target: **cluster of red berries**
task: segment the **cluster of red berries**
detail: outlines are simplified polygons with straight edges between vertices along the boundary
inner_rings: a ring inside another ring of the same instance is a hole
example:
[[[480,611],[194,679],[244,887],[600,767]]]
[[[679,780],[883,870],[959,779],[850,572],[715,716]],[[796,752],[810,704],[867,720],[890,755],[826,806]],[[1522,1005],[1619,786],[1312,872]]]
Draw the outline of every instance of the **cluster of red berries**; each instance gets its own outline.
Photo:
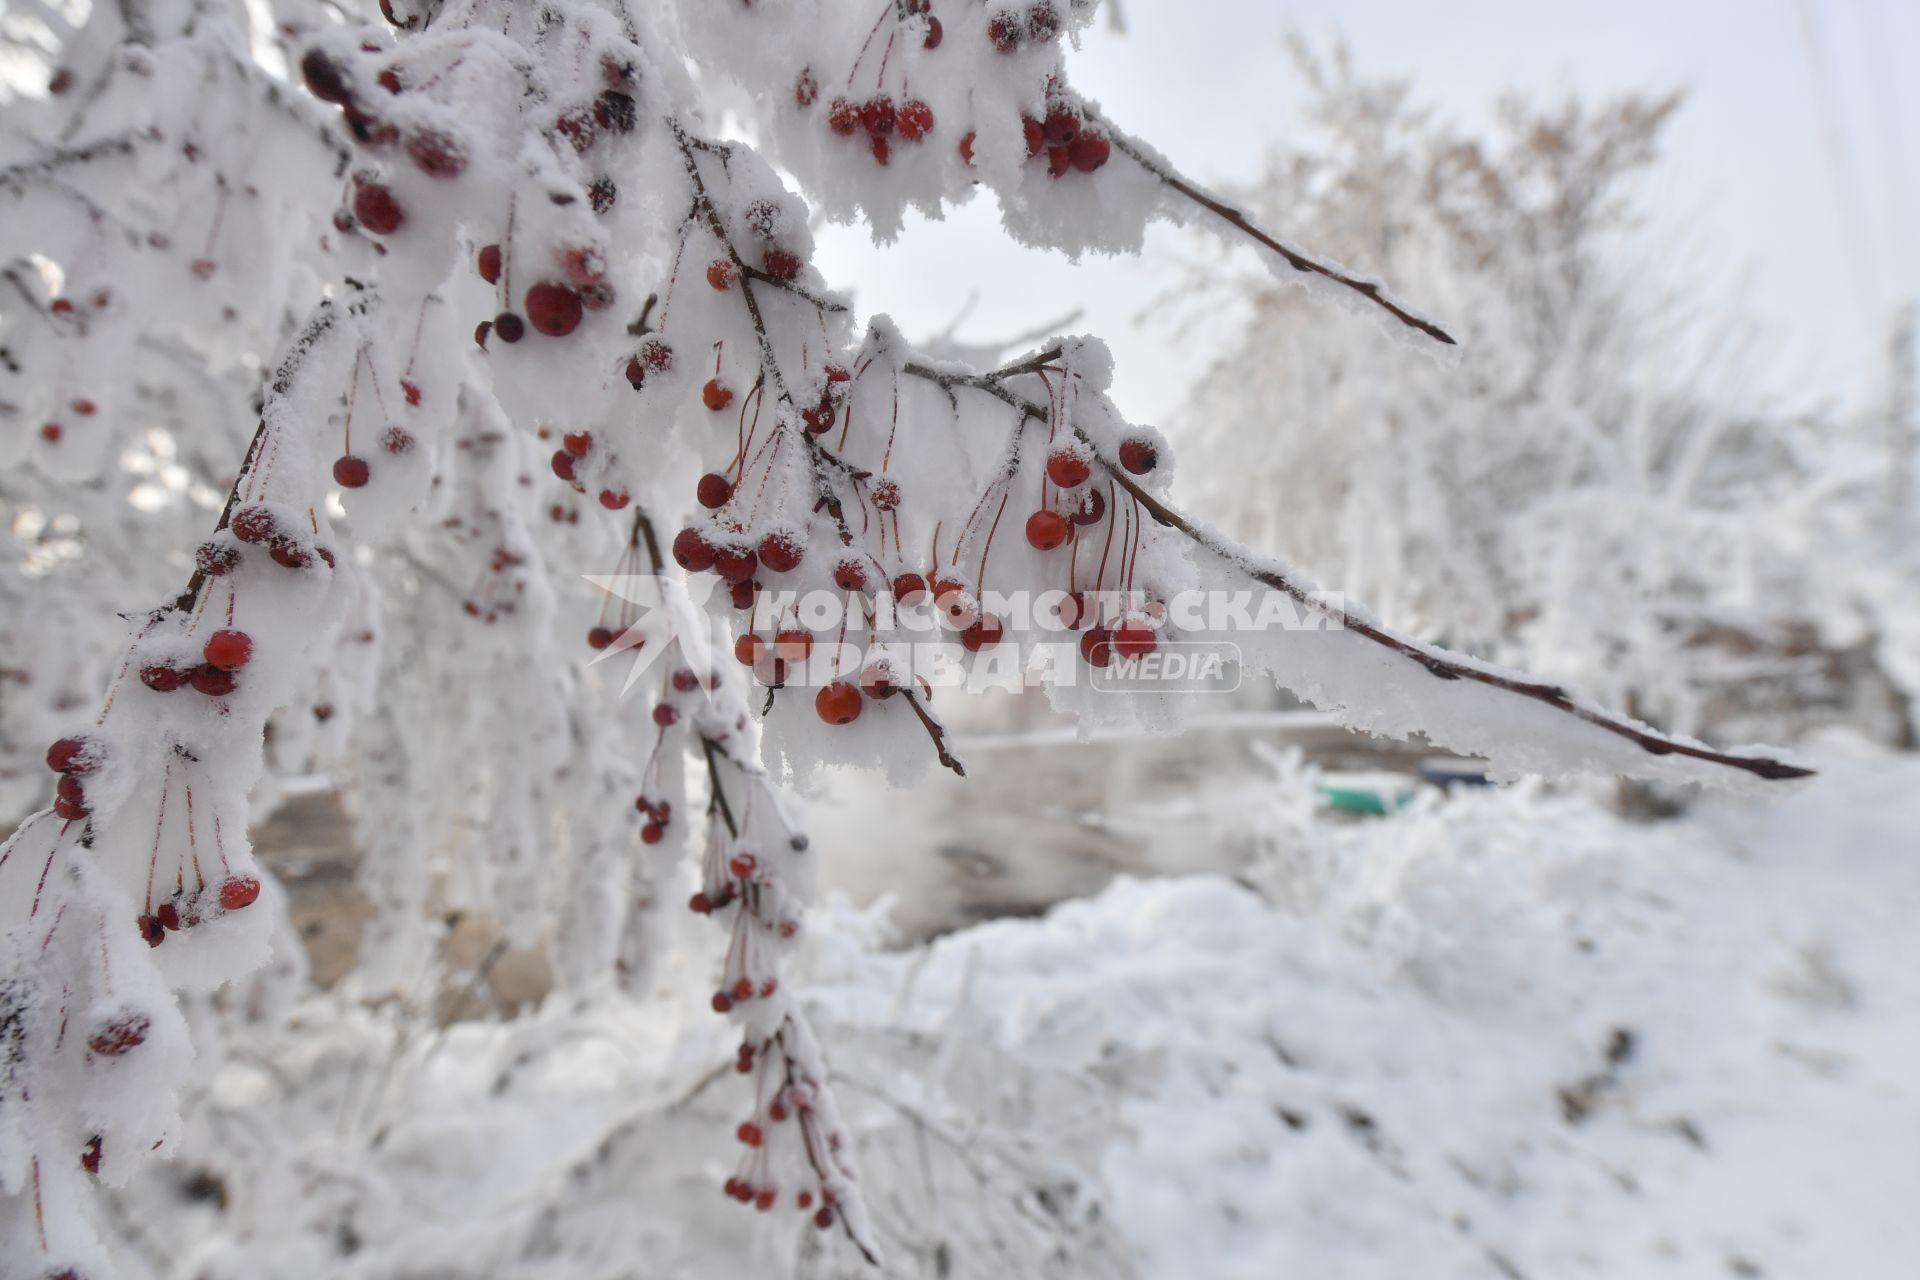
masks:
[[[885,165],[890,161],[892,140],[896,135],[905,142],[919,142],[933,130],[934,115],[929,105],[920,99],[907,99],[897,104],[891,96],[881,92],[858,104],[846,97],[836,97],[829,106],[828,125],[836,135],[851,138],[864,132],[871,155],[878,164]]]
[[[143,667],[140,673],[142,683],[157,692],[171,692],[188,685],[207,696],[220,697],[231,694],[237,685],[237,673],[251,658],[252,640],[244,631],[222,630],[213,633],[204,646],[202,662],[187,669],[158,663]]]
[[[64,427],[60,421],[48,421],[42,425],[39,431],[40,438],[49,444],[58,443],[64,435]],[[80,417],[90,417],[97,412],[97,406],[91,399],[77,398],[71,401],[68,406],[72,413]],[[67,299],[60,299],[53,304],[56,308]],[[71,303],[67,301],[67,307],[71,310]]]
[[[1050,100],[1044,119],[1022,116],[1027,155],[1038,159],[1044,152],[1049,176],[1059,178],[1071,171],[1091,173],[1104,166],[1111,156],[1112,140],[1103,132],[1089,126],[1079,113],[1065,99]]]
[[[196,890],[180,889],[168,901],[139,917],[137,923],[141,933],[150,946],[158,946],[164,941],[166,933],[191,929],[203,923],[214,904],[222,911],[242,910],[257,900],[261,890],[260,880],[251,876],[228,876],[213,890],[211,904],[204,884]]]
[[[144,1043],[151,1028],[151,1021],[145,1014],[133,1012],[119,1015],[102,1023],[88,1038],[88,1047],[94,1054],[105,1057],[116,1057]]]
[[[637,350],[628,359],[624,370],[626,378],[635,391],[643,390],[650,375],[664,374],[673,368],[675,359],[674,349],[663,337],[652,336],[643,340]]]
[[[524,317],[508,308],[475,326],[475,342],[484,349],[491,336],[510,344],[520,342],[529,327],[548,337],[566,337],[579,326],[585,311],[602,311],[612,306],[617,295],[605,277],[606,261],[600,250],[592,246],[566,245],[555,254],[564,280],[544,279],[527,288],[522,301]],[[476,271],[489,284],[499,284],[506,270],[505,252],[500,244],[487,244],[476,252]]]
[[[790,220],[779,204],[769,198],[752,201],[743,212],[745,227],[760,244],[761,272],[770,279],[783,284],[797,277],[805,265],[804,259],[791,248],[783,232]],[[717,259],[708,266],[707,279],[712,288],[722,291],[731,288],[738,278],[738,271],[732,261]]]
[[[641,838],[645,844],[657,844],[663,839],[671,817],[671,804],[665,800],[655,800],[643,795],[636,798],[636,809],[646,820],[641,829]]]
[[[551,456],[550,465],[555,475],[570,484],[577,492],[586,493],[585,486],[576,474],[578,462],[588,456],[594,448],[594,440],[591,433],[583,431],[565,433],[562,437],[562,447]],[[600,490],[597,501],[608,510],[622,510],[631,503],[631,495],[623,488],[608,487]],[[615,637],[607,637],[608,644]],[[600,649],[606,645],[595,645]]]
[[[1038,44],[1049,43],[1058,38],[1062,27],[1060,12],[1052,0],[1040,0],[1022,10],[1010,6],[996,9],[989,16],[986,28],[987,38],[998,53],[1014,54],[1028,43]]]
[[[87,737],[67,737],[52,743],[46,754],[46,763],[51,770],[60,776],[52,811],[67,822],[82,819],[89,815],[82,779],[92,775],[102,761],[100,745]]]

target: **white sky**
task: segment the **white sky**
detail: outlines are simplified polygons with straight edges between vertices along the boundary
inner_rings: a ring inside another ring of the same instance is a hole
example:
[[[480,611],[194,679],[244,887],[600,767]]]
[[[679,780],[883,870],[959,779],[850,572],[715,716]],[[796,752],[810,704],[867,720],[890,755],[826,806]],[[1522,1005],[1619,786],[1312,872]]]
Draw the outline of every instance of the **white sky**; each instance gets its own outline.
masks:
[[[1891,308],[1920,294],[1920,3],[1909,0],[1613,0],[1609,4],[1495,0],[1413,3],[1409,0],[1123,0],[1127,34],[1097,30],[1071,62],[1074,84],[1204,182],[1226,184],[1252,176],[1266,147],[1296,130],[1299,88],[1280,42],[1291,29],[1318,43],[1343,34],[1362,73],[1412,76],[1416,97],[1455,121],[1478,123],[1496,94],[1517,89],[1542,100],[1683,87],[1689,94],[1642,195],[1655,232],[1698,256],[1693,266],[1728,287],[1714,294],[1758,328],[1773,390],[1804,400],[1857,397],[1874,374]],[[1146,260],[1092,259],[1078,266],[1005,243],[990,202],[981,199],[941,224],[913,224],[898,245],[874,250],[861,230],[834,230],[823,236],[820,263],[829,278],[858,282],[861,309],[888,311],[916,336],[946,327],[983,280],[990,283],[958,336],[985,339],[1015,334],[1081,306],[1087,314],[1074,328],[1107,336],[1117,350],[1122,408],[1140,421],[1165,419],[1204,360],[1205,332],[1179,339],[1137,315],[1170,280],[1165,259],[1192,244],[1167,231],[1151,238]]]

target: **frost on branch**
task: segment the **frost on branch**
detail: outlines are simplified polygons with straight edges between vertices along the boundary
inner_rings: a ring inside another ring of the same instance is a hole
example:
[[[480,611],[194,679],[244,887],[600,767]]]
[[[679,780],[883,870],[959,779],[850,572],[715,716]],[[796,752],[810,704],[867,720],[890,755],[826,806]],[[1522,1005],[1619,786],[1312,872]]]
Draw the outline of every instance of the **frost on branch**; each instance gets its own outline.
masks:
[[[1135,248],[1147,219],[1202,213],[1429,346],[1447,337],[1364,281],[1292,251],[1189,182],[1068,87],[1060,44],[1092,11],[1077,5],[527,5],[390,3],[391,27],[339,25],[330,6],[285,5],[271,33],[192,6],[99,6],[66,50],[74,75],[0,177],[23,250],[3,281],[5,450],[96,523],[114,515],[80,496],[111,471],[142,397],[89,383],[153,342],[213,383],[210,417],[230,413],[235,368],[271,367],[251,445],[219,470],[185,591],[134,620],[98,717],[55,756],[55,809],[30,818],[0,856],[10,981],[3,1208],[47,1269],[103,1273],[76,1191],[163,1140],[184,1053],[167,986],[215,986],[261,960],[268,923],[245,835],[251,788],[313,767],[341,777],[357,815],[376,912],[355,989],[372,997],[401,991],[431,951],[428,904],[488,910],[517,941],[550,937],[562,979],[579,990],[653,980],[678,850],[701,848],[695,908],[727,935],[710,1002],[742,1035],[741,1155],[727,1191],[760,1209],[798,1205],[864,1255],[879,1252],[819,1043],[782,976],[815,860],[774,783],[829,762],[964,768],[934,705],[947,669],[1021,684],[1024,655],[1051,639],[1055,700],[1078,713],[1177,723],[1178,698],[1095,696],[1086,676],[1217,628],[1175,611],[1183,592],[1233,590],[1298,611],[1310,626],[1243,636],[1245,660],[1362,725],[1487,753],[1506,769],[1594,768],[1668,778],[1793,776],[1793,766],[1664,737],[1525,678],[1409,642],[1180,513],[1167,443],[1110,402],[1108,354],[1096,339],[1064,337],[997,371],[929,358],[882,316],[863,328],[812,265],[806,206],[751,144],[724,140],[687,57],[752,89],[752,127],[830,213],[862,212],[885,234],[901,214],[993,186],[1016,233],[1070,250]],[[123,1067],[140,1082],[96,1107],[89,1083]],[[269,72],[254,45],[275,46],[303,90]],[[810,594],[840,606],[824,623],[798,601]]]

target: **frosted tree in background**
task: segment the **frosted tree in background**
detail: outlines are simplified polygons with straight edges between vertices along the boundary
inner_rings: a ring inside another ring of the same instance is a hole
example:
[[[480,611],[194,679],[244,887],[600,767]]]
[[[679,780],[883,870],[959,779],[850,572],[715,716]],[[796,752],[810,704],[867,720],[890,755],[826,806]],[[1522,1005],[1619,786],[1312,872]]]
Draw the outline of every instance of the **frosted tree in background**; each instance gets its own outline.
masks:
[[[1884,411],[1844,414],[1785,409],[1754,394],[1756,351],[1729,323],[1739,304],[1702,305],[1703,284],[1652,245],[1634,213],[1634,182],[1653,160],[1677,96],[1542,108],[1503,99],[1490,139],[1430,118],[1403,82],[1358,76],[1342,51],[1324,61],[1295,46],[1317,136],[1273,160],[1249,202],[1328,252],[1364,261],[1447,313],[1475,359],[1452,367],[1407,360],[1371,331],[1335,320],[1311,323],[1304,301],[1269,278],[1204,275],[1197,298],[1251,303],[1246,335],[1200,383],[1191,415],[1208,502],[1234,534],[1288,549],[1414,630],[1573,682],[1691,733],[1777,736],[1826,720],[1852,720],[1891,740],[1908,734],[1917,568],[1891,532],[1913,504],[1909,332],[1895,338]],[[1268,483],[1246,484],[1250,464]]]
[[[0,853],[0,1235],[19,1274],[93,1278],[113,1271],[90,1221],[90,1182],[118,1184],[180,1139],[175,1102],[192,1050],[173,992],[212,990],[265,960],[275,889],[252,860],[247,823],[285,776],[324,770],[350,797],[376,906],[357,989],[391,991],[434,941],[424,910],[433,897],[494,912],[515,940],[547,939],[569,986],[641,988],[653,978],[675,863],[692,853],[702,882],[689,905],[727,933],[710,1003],[740,1031],[739,1161],[724,1190],[760,1210],[797,1210],[871,1259],[876,1241],[818,1039],[781,976],[819,860],[779,785],[825,763],[962,768],[934,704],[943,664],[990,682],[1051,637],[1080,674],[1153,652],[1181,635],[1169,602],[1190,591],[1252,592],[1285,605],[1302,625],[1240,635],[1243,660],[1358,726],[1488,755],[1503,772],[1589,770],[1665,780],[1765,783],[1806,772],[1762,753],[1717,751],[1601,710],[1566,689],[1409,641],[1178,509],[1165,440],[1110,402],[1108,354],[1095,338],[1061,337],[995,370],[928,358],[881,315],[864,325],[810,263],[809,207],[772,166],[792,175],[816,211],[895,235],[905,215],[992,192],[1014,237],[1066,251],[1133,252],[1152,219],[1192,220],[1259,248],[1274,272],[1432,352],[1454,340],[1371,281],[1293,249],[1193,182],[1070,87],[1065,54],[1093,3],[407,3],[347,23],[338,4],[232,5],[132,1],[98,6],[73,30],[65,6],[15,6],[10,31],[48,53],[44,99],[11,101],[0,171],[8,259],[0,289],[0,446],[17,553],[5,567],[9,778],[41,801]],[[1048,696],[1084,718],[1177,724],[1177,696],[1108,697],[1055,669]],[[843,606],[824,626],[787,601],[809,592]]]

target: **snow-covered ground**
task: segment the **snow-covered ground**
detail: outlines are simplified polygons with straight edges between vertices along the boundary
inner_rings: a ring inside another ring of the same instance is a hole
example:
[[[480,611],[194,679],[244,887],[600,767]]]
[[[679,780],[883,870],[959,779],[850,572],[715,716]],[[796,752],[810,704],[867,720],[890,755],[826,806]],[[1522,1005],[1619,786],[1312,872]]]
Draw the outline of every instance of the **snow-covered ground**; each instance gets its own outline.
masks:
[[[1501,1277],[1913,1277],[1920,1247],[1920,762],[1830,747],[1815,782],[1770,803],[1709,800],[1677,822],[1630,824],[1583,797],[1519,788],[1436,800],[1389,820],[1339,824],[1311,818],[1240,875],[1126,881],[1037,919],[987,923],[910,950],[879,949],[876,913],[846,905],[818,932],[809,981],[896,1276],[1131,1275],[1159,1280]],[[720,1195],[743,1102],[719,1022],[680,993],[705,989],[697,974],[668,972],[658,999],[643,1007],[559,1003],[507,1026],[469,1025],[404,1043],[380,1015],[306,999],[291,1006],[296,1027],[235,1042],[189,1120],[189,1146],[167,1185],[151,1179],[124,1203],[134,1222],[169,1213],[174,1274],[220,1276],[871,1274],[792,1213],[744,1214]],[[184,1207],[182,1175],[205,1168],[223,1189]]]

